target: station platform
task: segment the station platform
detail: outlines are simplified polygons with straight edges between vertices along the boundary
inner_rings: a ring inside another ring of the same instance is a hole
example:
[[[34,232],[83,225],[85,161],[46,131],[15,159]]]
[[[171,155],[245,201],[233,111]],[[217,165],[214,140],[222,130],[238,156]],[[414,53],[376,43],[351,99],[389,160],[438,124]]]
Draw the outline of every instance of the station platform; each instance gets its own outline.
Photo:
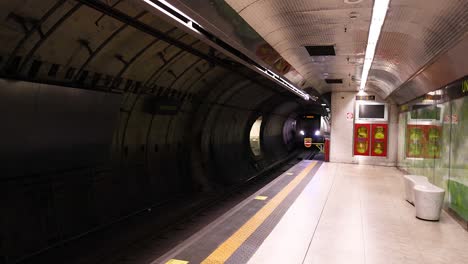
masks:
[[[246,199],[204,228],[152,263],[182,264],[193,263],[213,264],[222,263],[249,263],[253,264],[266,263],[355,263],[464,263],[468,257],[466,246],[468,242],[468,233],[444,211],[439,222],[427,222],[415,218],[413,207],[403,199],[402,173],[397,168],[333,163],[323,163],[319,161],[302,161],[254,194]]]

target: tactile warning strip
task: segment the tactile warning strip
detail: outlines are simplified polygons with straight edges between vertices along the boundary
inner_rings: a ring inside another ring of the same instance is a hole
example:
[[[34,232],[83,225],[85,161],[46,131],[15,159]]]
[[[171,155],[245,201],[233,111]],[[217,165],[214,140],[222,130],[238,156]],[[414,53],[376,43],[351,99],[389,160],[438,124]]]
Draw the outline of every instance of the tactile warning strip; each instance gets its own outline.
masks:
[[[287,211],[304,189],[313,177],[321,164],[320,162],[304,175],[304,177],[290,192],[284,199],[274,210],[270,215],[249,237],[231,256],[225,263],[232,264],[247,263],[263,242],[272,231]]]
[[[228,239],[224,242],[201,263],[204,264],[225,263],[232,255],[264,222],[284,200],[301,182],[309,173],[314,167],[316,164],[315,162],[310,164],[297,176],[288,184],[274,197]],[[242,263],[241,261],[236,263]]]
[[[273,184],[256,195],[269,197],[265,200],[257,200],[255,196],[251,197],[249,202],[245,203],[240,209],[200,236],[195,240],[188,243],[181,251],[175,250],[176,252],[171,258],[189,261],[189,263],[245,263],[251,257],[281,218],[313,176],[321,164],[314,161],[304,161],[294,166],[290,171],[294,174],[287,173],[282,176]],[[268,213],[261,222],[258,217],[262,209],[264,214],[267,209],[263,209],[268,207]],[[211,258],[221,252],[222,258]],[[250,224],[241,232],[242,227],[246,226],[250,221]],[[270,205],[273,201],[275,206]],[[223,249],[223,244],[226,244]]]

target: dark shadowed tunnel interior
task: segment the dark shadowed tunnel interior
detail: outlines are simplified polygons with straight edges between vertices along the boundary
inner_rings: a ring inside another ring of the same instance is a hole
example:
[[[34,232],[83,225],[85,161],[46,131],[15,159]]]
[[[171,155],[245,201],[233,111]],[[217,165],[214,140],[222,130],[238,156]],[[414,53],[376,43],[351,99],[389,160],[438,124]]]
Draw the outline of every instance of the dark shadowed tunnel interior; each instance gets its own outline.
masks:
[[[265,186],[281,181],[281,175],[290,173],[315,158],[317,167],[304,174],[315,173],[335,162],[338,166],[365,165],[377,175],[380,167],[391,167],[400,173],[424,175],[445,192],[443,209],[468,228],[468,191],[466,173],[468,164],[463,147],[467,146],[468,110],[467,48],[468,8],[466,1],[425,1],[384,0],[389,11],[381,22],[370,64],[368,55],[375,8],[380,0],[293,1],[175,0],[28,0],[12,1],[0,0],[0,241],[0,264],[23,263],[146,263],[140,260],[116,258],[141,249],[154,250],[144,258],[152,261],[192,234],[177,237],[158,251],[145,243],[149,237],[166,238],[167,230],[180,230],[180,222],[190,222],[195,214],[206,215],[205,225]],[[364,144],[378,144],[380,152],[372,154],[360,140],[359,127],[385,129],[385,137]],[[360,115],[360,105],[382,106],[382,116],[373,123]],[[440,132],[441,141],[431,146],[432,154],[422,154],[440,135],[430,134],[420,142],[412,129]],[[191,228],[194,233],[204,226],[195,222]],[[340,167],[327,174],[350,172]],[[462,185],[454,193],[453,180]],[[361,192],[350,196],[363,198],[368,197]],[[365,146],[367,154],[359,153],[359,146]],[[361,181],[351,179],[346,185],[350,186]],[[245,263],[231,259],[225,263]],[[212,215],[203,212],[208,209],[215,211]]]
[[[198,192],[218,192],[227,186],[245,181],[296,153],[295,137],[285,137],[283,131],[294,132],[295,113],[298,109],[311,108],[310,104],[188,34],[129,1],[116,1],[111,7],[99,2],[109,12],[126,15],[118,20],[84,1],[46,1],[10,2],[2,1],[2,45],[0,105],[3,128],[1,132],[1,176],[2,230],[0,239],[5,262],[14,261],[146,208]],[[261,116],[261,155],[255,157],[249,146],[249,132],[256,119]],[[322,112],[321,107],[315,106],[316,111]]]

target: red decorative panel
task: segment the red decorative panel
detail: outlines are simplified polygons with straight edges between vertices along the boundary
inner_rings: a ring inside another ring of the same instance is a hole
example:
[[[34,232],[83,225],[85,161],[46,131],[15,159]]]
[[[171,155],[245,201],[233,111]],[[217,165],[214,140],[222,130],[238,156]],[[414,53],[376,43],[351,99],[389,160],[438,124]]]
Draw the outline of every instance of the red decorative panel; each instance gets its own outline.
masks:
[[[370,140],[371,131],[370,130],[370,124],[355,124],[354,129],[354,155],[369,156]]]
[[[372,144],[371,145],[371,156],[377,156],[386,157],[387,155],[387,145],[388,129],[388,125],[386,124],[372,124],[371,127],[372,134],[371,139]]]

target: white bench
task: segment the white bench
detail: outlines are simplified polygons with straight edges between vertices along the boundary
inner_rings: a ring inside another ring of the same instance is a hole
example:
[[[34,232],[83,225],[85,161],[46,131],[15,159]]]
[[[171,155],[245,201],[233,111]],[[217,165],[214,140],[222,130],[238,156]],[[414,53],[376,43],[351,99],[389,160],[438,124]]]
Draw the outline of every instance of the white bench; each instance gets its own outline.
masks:
[[[445,193],[445,190],[434,185],[429,182],[425,176],[413,175],[404,175],[405,183],[405,190],[406,200],[414,205],[416,209],[416,217],[421,219],[434,221],[439,219]]]
[[[429,183],[427,177],[418,175],[404,175],[405,195],[405,199],[409,202],[414,205],[414,186],[418,184],[422,184]]]
[[[414,192],[415,198],[414,202],[416,210],[416,217],[422,219],[436,221],[434,220],[439,220],[443,202],[445,193],[445,190],[429,183],[425,185],[416,185],[414,188]]]

